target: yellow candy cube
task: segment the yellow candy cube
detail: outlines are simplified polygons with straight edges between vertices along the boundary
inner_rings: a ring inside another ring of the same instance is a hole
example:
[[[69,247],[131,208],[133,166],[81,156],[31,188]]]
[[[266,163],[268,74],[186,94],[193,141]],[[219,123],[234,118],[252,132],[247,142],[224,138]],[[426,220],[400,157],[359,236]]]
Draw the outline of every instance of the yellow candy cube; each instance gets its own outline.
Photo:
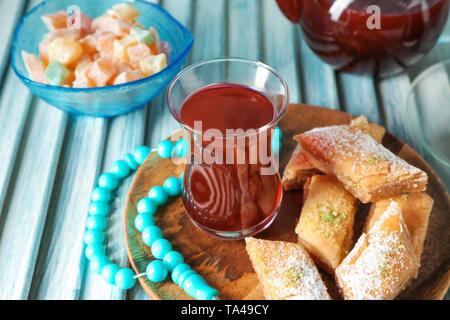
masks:
[[[49,61],[56,61],[66,66],[70,65],[77,61],[83,53],[83,49],[77,40],[71,38],[65,37],[60,37],[62,38],[57,38],[50,42],[48,49],[48,57]]]
[[[146,57],[139,62],[139,65],[141,70],[144,75],[148,76],[156,73],[159,72],[166,67],[167,67],[167,59],[165,53],[160,53],[162,54],[155,55],[151,55]]]
[[[127,61],[129,60],[127,52],[127,48],[131,46],[136,44],[137,42],[134,37],[128,36],[123,37],[125,38],[114,40],[113,45],[113,52],[115,57],[121,61]]]
[[[140,15],[140,12],[133,6],[127,3],[124,3],[120,4],[114,5],[112,9],[107,10],[107,13],[112,16],[121,19],[129,20],[133,20]]]

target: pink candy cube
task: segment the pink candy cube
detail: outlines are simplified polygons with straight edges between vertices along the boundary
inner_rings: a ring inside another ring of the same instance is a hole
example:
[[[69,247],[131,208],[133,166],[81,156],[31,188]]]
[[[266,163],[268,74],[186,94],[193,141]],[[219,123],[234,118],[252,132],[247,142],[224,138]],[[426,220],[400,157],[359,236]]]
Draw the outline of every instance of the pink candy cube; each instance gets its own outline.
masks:
[[[96,46],[97,51],[100,53],[100,56],[106,58],[115,60],[114,59],[114,40],[116,39],[114,34],[110,32],[97,32],[95,35],[97,39]]]
[[[50,42],[55,39],[58,38],[64,37],[71,38],[77,40],[81,37],[81,30],[77,29],[61,28],[63,29],[56,29],[45,34],[43,38],[42,42]]]
[[[95,86],[93,82],[86,76],[81,76],[83,77],[77,77],[74,82],[73,80],[72,86],[75,88],[88,88],[93,87]]]
[[[91,69],[87,74],[87,75],[93,82],[96,86],[103,86],[107,85],[108,81],[116,74],[117,68],[113,61],[110,59],[102,57],[96,60],[93,65]]]
[[[97,50],[97,37],[94,37],[96,36],[90,34],[81,39],[79,42],[83,49],[83,52],[90,55],[96,52]]]
[[[47,26],[48,30],[53,31],[53,30],[67,28],[67,20],[68,16],[66,12],[64,11],[60,11],[53,14],[50,14],[42,15],[41,18],[45,25]]]
[[[109,15],[103,15],[93,20],[92,25],[92,30],[99,31],[110,32],[114,34],[119,37],[123,37],[130,33],[130,30],[133,26],[133,22],[129,20],[121,20],[113,17]]]
[[[44,65],[48,65],[49,61],[48,51],[49,43],[50,42],[41,42],[39,45],[39,55],[40,59]]]
[[[30,54],[24,51],[22,51],[22,57],[29,76],[31,80],[38,82],[48,84],[47,80],[45,76],[45,71],[44,67],[40,61],[32,54]]]
[[[74,11],[70,17],[68,17],[67,21],[67,25],[69,29],[80,29],[82,34],[85,35],[90,33],[93,19],[83,13],[84,12],[78,11]]]
[[[127,48],[127,52],[129,60],[132,63],[137,62],[141,60],[147,56],[151,54],[150,48],[146,45],[141,43],[138,44]]]
[[[144,77],[140,70],[132,70],[130,71],[126,71],[119,74],[115,79],[113,85],[122,84],[140,79]]]

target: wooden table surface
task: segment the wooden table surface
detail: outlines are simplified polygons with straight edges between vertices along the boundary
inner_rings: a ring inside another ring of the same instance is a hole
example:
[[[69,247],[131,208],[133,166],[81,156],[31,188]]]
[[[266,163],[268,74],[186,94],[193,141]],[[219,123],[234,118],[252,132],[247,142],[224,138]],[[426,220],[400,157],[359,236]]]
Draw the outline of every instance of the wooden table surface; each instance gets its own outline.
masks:
[[[83,253],[83,237],[90,195],[99,173],[109,169],[113,162],[143,143],[152,146],[179,127],[167,110],[163,95],[154,99],[147,107],[126,115],[109,119],[70,116],[35,97],[18,79],[9,64],[12,34],[21,16],[40,1],[30,0],[0,0],[0,29],[3,35],[0,39],[0,157],[0,299],[149,299],[138,285],[126,292],[105,283],[101,278],[90,271]],[[417,65],[403,74],[382,80],[335,72],[312,53],[303,41],[299,29],[284,19],[274,0],[166,0],[158,2],[193,32],[196,41],[186,64],[222,56],[243,57],[264,62],[278,70],[288,82],[292,102],[302,102],[341,110],[357,115],[363,114],[371,121],[382,124],[392,133],[412,146],[427,159],[427,156],[406,126],[404,102],[411,81],[428,66],[450,56],[450,44],[442,42]],[[120,266],[128,265],[122,225],[125,196],[133,177],[129,176],[119,190],[114,210],[108,219],[109,225],[106,234],[108,255]]]

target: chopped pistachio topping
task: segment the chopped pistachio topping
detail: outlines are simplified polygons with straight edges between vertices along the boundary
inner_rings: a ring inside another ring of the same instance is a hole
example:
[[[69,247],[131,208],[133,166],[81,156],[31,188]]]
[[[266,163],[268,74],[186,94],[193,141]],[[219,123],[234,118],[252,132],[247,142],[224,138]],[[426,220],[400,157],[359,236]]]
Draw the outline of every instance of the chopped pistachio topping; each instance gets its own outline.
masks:
[[[378,265],[378,269],[380,274],[383,278],[386,278],[388,276],[390,268],[388,261],[385,259],[380,261],[379,261]]]
[[[361,187],[362,186],[358,183],[353,183],[352,186],[353,189],[360,189]]]
[[[384,159],[377,157],[371,157],[367,159],[367,163],[370,164],[376,164],[382,161],[383,159],[384,161]]]
[[[292,266],[283,273],[284,278],[288,281],[287,286],[292,287],[299,287],[301,284],[302,279],[304,275],[301,269],[297,266]]]
[[[338,215],[338,213],[337,212],[332,210],[328,207],[325,208],[319,211],[321,215],[322,220],[326,221],[327,222],[333,222],[336,218]]]
[[[318,203],[310,205],[313,207],[309,210],[303,221],[304,225],[312,231],[317,232],[324,237],[328,237],[334,234],[338,231],[345,227],[345,221],[347,221],[348,217],[346,214],[337,210],[330,204],[316,204]]]
[[[403,193],[401,196],[402,200],[406,201],[408,199],[409,195],[409,193]]]

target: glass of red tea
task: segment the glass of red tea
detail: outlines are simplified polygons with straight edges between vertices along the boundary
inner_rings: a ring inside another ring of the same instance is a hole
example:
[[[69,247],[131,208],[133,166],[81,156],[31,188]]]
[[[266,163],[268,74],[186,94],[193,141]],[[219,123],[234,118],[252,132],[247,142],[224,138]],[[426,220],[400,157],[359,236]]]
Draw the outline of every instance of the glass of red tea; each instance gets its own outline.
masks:
[[[185,137],[189,143],[189,150],[184,158],[187,163],[184,174],[182,198],[187,215],[197,227],[209,234],[224,239],[238,239],[258,233],[267,228],[278,214],[282,197],[282,187],[278,169],[278,149],[273,147],[280,138],[275,129],[279,121],[286,112],[289,101],[288,87],[284,79],[272,68],[262,63],[242,59],[224,58],[197,63],[181,71],[171,83],[167,92],[167,99],[169,110],[176,120],[182,125]]]
[[[304,39],[313,52],[336,69],[340,71],[371,75],[378,77],[383,77],[395,74],[418,62],[436,43],[447,20],[450,0],[276,0],[281,10],[289,20],[301,27]]]

